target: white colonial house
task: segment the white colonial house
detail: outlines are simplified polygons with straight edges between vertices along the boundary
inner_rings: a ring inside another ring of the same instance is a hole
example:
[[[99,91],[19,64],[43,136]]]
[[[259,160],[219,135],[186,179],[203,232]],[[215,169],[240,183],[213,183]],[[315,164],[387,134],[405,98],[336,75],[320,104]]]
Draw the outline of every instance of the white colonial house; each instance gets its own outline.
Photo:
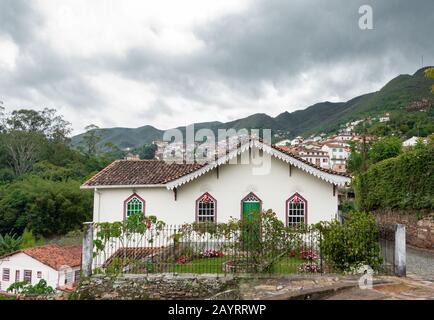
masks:
[[[328,153],[330,161],[330,168],[334,168],[338,165],[346,165],[346,162],[349,157],[350,153],[350,150],[347,143],[339,143],[333,142],[331,143],[326,143],[322,146],[321,150]]]
[[[65,289],[74,285],[78,280],[80,275],[82,250],[81,246],[70,246],[46,245],[44,246],[23,249],[0,257],[0,270],[1,274],[0,283],[0,291],[7,291],[10,285],[16,282],[20,282],[25,281],[33,285],[37,284],[42,278],[54,289]]]
[[[419,140],[420,140],[424,143],[428,142],[426,138],[422,138],[414,136],[404,141],[402,144],[405,147],[412,147],[416,145]]]
[[[305,148],[300,148],[297,154],[303,159],[322,168],[328,169],[330,168],[329,153],[326,151],[322,151],[321,149]]]
[[[252,139],[208,163],[171,163],[159,160],[116,160],[82,185],[81,189],[94,189],[94,203],[93,222],[108,222],[119,221],[136,212],[142,212],[146,215],[153,215],[170,224],[190,223],[196,221],[226,222],[232,217],[241,219],[255,209],[272,209],[285,224],[311,223],[335,219],[338,212],[338,198],[337,187],[343,186],[352,180],[348,175],[323,168],[305,160],[276,146],[270,146],[256,139]]]

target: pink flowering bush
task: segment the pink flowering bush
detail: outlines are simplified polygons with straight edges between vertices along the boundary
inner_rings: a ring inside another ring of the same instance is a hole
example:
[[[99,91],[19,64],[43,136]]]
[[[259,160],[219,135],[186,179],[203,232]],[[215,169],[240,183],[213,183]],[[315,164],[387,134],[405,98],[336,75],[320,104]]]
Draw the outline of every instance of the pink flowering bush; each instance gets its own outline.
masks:
[[[300,255],[301,259],[306,260],[312,261],[318,259],[319,257],[317,253],[313,250],[302,250],[300,253]]]
[[[221,257],[224,256],[224,253],[221,251],[210,249],[209,249],[200,253],[200,257],[205,258]]]
[[[315,263],[304,263],[299,266],[299,272],[306,273],[317,273],[321,271],[321,269],[319,265]]]
[[[192,260],[188,257],[184,256],[181,256],[176,259],[176,264],[184,264]]]

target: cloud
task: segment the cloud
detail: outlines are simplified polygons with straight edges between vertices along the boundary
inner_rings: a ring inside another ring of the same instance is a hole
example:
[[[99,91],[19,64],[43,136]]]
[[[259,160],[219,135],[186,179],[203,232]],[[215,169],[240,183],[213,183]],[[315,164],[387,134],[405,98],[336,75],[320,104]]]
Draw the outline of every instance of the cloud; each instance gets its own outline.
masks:
[[[401,73],[414,73],[420,66],[421,54],[427,64],[434,64],[434,44],[431,39],[434,4],[432,0],[408,1],[355,0],[350,2],[343,0],[206,1],[200,0],[147,2],[130,0],[127,4],[116,1],[39,1],[31,2],[0,0],[0,97],[8,108],[28,107],[41,108],[45,106],[57,107],[74,126],[75,133],[81,132],[86,124],[95,123],[101,126],[118,126],[135,127],[149,124],[161,128],[168,128],[200,121],[228,121],[257,112],[265,112],[272,115],[301,108],[320,101],[342,101],[367,92],[377,90],[389,80]],[[373,5],[374,30],[360,30],[358,26],[358,8],[363,4]]]

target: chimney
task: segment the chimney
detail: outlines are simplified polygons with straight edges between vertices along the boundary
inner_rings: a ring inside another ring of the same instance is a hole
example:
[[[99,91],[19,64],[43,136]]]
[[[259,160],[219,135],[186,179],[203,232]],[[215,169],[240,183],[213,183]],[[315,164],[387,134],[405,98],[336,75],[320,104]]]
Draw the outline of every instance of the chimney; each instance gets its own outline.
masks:
[[[139,155],[131,154],[133,153],[129,153],[125,156],[124,160],[126,160],[135,161],[140,160],[140,156]]]

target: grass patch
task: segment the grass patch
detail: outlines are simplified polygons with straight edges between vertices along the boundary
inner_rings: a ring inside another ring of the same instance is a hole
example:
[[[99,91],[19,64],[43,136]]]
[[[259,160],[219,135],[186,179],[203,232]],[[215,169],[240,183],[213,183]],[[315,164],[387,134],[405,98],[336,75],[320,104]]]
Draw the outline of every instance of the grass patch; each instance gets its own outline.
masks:
[[[170,265],[168,272],[181,273],[193,273],[197,274],[210,273],[224,273],[223,268],[223,263],[230,260],[235,259],[231,256],[225,256],[223,257],[205,258],[201,258],[195,259],[187,263],[183,264],[178,264]],[[279,274],[286,274],[297,273],[300,265],[305,261],[299,258],[295,257],[283,257],[271,267],[270,273]]]
[[[233,259],[231,256],[222,256],[224,257],[202,258],[195,259],[187,263],[183,264],[175,264],[170,267],[170,272],[183,273],[195,273],[199,274],[204,273],[224,273],[222,265],[227,261]]]
[[[12,295],[1,295],[0,293],[0,300],[16,300],[16,297]]]
[[[284,274],[297,273],[300,265],[304,263],[305,261],[297,257],[282,257],[280,260],[273,265],[270,271],[271,273],[280,274]]]

